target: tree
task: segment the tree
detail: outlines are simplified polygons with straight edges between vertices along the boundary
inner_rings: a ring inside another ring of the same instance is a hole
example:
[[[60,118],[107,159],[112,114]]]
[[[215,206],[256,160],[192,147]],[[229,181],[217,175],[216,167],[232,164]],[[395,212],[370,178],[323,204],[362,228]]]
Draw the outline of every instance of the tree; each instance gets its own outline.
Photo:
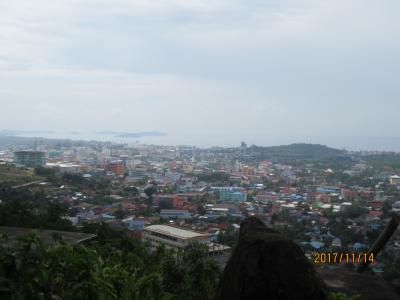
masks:
[[[237,244],[239,240],[239,231],[235,230],[232,226],[230,226],[226,229],[228,230],[221,231],[218,235],[218,243],[222,243],[221,244],[230,246],[232,248],[236,247]]]
[[[271,224],[273,224],[278,221],[278,215],[275,213],[273,213],[271,217]]]
[[[394,253],[394,251],[387,251],[382,253],[382,258],[381,256],[382,261],[384,264],[384,273],[383,275],[386,280],[392,281],[396,280],[399,281],[400,279],[400,258],[398,254],[399,253]]]
[[[144,192],[148,197],[153,197],[151,196],[157,192],[157,188],[153,185],[149,185],[145,187]]]
[[[130,196],[137,196],[138,194],[138,189],[134,186],[127,186],[129,187],[124,187],[123,190],[124,193]]]
[[[194,244],[184,250],[174,251],[161,247],[154,252],[150,251],[143,243],[126,235],[124,230],[115,230],[104,224],[85,224],[83,230],[99,234],[97,239],[85,245],[67,245],[56,241],[51,245],[43,244],[36,232],[24,238],[13,248],[0,246],[0,299],[148,299],[213,299],[215,290],[220,272],[218,265],[207,256],[208,249],[203,245]]]
[[[384,217],[388,217],[389,213],[392,209],[392,205],[394,201],[385,201],[383,204],[382,208],[382,212]]]
[[[28,190],[20,189],[10,189],[7,187],[2,187],[0,190],[0,198],[2,201],[0,204],[0,225],[7,226],[13,226],[37,228],[45,228],[57,230],[68,230],[73,231],[74,229],[70,221],[63,218],[63,216],[67,215],[68,208],[65,204],[59,203],[54,203],[49,201],[43,192],[34,193]]]
[[[56,173],[54,169],[43,167],[38,167],[34,169],[35,176],[36,175],[45,177],[47,181],[58,183],[60,179],[58,175]]]
[[[160,201],[159,205],[160,209],[170,209],[174,206],[172,206],[172,202],[168,200],[163,200],[161,201]]]
[[[124,209],[123,211],[121,204],[120,206],[119,204],[118,209],[119,210],[115,211],[114,215],[118,220],[122,220],[125,216],[125,214]]]

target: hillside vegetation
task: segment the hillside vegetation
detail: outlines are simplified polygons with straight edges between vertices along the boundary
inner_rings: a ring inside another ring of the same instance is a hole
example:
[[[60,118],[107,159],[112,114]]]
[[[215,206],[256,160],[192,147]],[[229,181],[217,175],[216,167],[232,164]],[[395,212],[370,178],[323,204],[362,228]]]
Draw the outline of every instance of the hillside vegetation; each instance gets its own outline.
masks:
[[[296,144],[277,146],[265,147],[253,146],[249,148],[249,155],[253,158],[261,160],[272,160],[276,162],[286,162],[284,163],[292,162],[300,160],[305,161],[314,161],[327,159],[346,158],[347,156],[343,150],[334,149],[323,145],[315,144],[307,144],[299,143],[301,144]]]

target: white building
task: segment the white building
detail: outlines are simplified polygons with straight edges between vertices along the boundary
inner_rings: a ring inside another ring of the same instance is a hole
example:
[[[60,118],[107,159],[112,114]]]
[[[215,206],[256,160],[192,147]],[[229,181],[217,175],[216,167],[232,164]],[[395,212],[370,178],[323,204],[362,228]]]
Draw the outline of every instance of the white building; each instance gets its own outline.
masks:
[[[73,174],[80,173],[81,171],[81,165],[77,164],[63,163],[48,163],[47,162],[46,167],[54,169],[60,172],[61,173],[66,173]]]
[[[215,243],[210,241],[210,235],[192,231],[176,227],[165,225],[152,225],[145,228],[143,232],[143,240],[149,242],[153,250],[162,245],[170,249],[183,249],[192,243],[200,243],[206,245],[208,250],[207,255],[211,257],[215,260],[222,266],[226,264],[231,252],[231,247]]]
[[[396,175],[392,175],[394,176],[390,176],[389,179],[391,185],[400,185],[400,176]]]
[[[149,242],[154,249],[161,245],[168,247],[166,248],[183,249],[191,243],[196,242],[205,244],[209,244],[210,238],[209,234],[204,234],[184,229],[166,225],[152,225],[145,228],[143,232],[143,240]]]

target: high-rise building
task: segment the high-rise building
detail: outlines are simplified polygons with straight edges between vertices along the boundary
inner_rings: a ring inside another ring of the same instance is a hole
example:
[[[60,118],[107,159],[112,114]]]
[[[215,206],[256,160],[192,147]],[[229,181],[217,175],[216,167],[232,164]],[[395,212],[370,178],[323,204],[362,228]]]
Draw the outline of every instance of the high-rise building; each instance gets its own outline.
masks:
[[[141,180],[145,178],[146,176],[146,168],[141,166],[135,166],[135,168],[129,171],[129,175],[134,178],[138,180]]]
[[[234,192],[230,194],[231,198],[231,201],[234,202],[240,202],[247,201],[247,194],[243,192]]]
[[[232,190],[228,187],[226,188],[221,188],[219,192],[219,200],[223,202],[225,201],[229,201],[230,199]]]
[[[52,150],[48,152],[48,159],[51,160],[62,160],[63,158],[64,152],[60,150]]]
[[[110,162],[107,167],[107,170],[113,173],[118,176],[123,176],[125,173],[125,166],[123,162],[124,161],[112,161],[114,162]]]
[[[240,151],[240,152],[242,159],[244,155],[245,157],[247,150],[247,144],[245,142],[241,142]]]
[[[14,163],[26,166],[27,167],[40,167],[44,166],[46,162],[45,153],[46,152],[40,151],[17,151],[15,152],[14,153]]]

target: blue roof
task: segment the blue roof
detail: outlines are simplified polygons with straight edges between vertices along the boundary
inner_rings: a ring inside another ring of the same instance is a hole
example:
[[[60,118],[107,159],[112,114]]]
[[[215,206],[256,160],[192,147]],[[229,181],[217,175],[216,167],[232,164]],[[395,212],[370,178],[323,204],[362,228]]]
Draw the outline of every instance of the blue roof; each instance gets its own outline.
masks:
[[[353,248],[356,249],[367,248],[366,245],[362,244],[358,242],[356,242],[355,244],[354,242]]]
[[[371,228],[377,230],[375,229],[379,229],[380,225],[381,224],[374,223],[372,224],[370,224],[370,226]]]
[[[315,249],[319,249],[324,246],[324,243],[315,241],[311,241],[313,242],[310,242],[310,245]]]

